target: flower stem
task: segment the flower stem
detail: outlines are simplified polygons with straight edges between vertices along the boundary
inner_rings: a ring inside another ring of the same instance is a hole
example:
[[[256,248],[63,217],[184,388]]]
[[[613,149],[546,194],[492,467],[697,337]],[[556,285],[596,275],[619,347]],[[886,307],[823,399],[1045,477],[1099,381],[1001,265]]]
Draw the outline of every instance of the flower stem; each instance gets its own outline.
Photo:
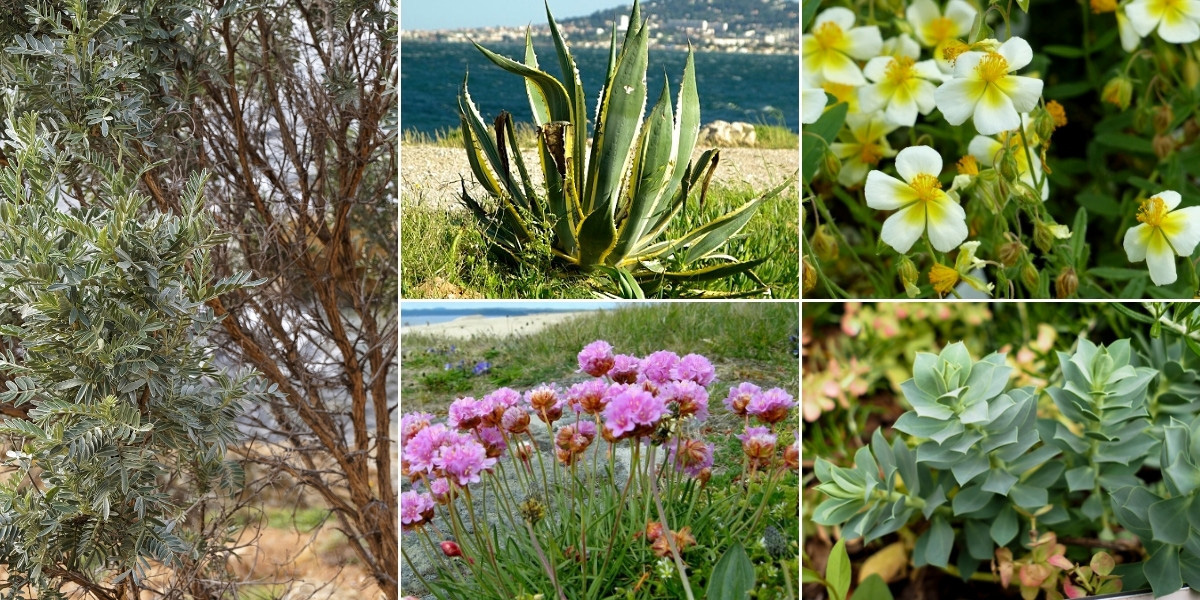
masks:
[[[651,494],[653,498],[662,526],[663,530],[662,534],[666,539],[680,576],[686,596],[690,600],[694,600],[694,598],[686,572],[686,567],[683,562],[671,531],[668,522],[658,491],[656,483],[656,476],[649,477]]]

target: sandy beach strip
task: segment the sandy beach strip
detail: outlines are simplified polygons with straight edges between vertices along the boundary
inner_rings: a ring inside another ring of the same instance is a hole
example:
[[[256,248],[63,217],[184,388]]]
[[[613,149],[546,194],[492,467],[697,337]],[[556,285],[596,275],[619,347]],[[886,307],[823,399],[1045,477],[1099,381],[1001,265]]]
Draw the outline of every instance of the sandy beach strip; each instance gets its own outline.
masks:
[[[487,317],[479,315],[463,316],[447,322],[424,324],[418,322],[420,318],[414,319],[411,325],[402,316],[401,336],[419,335],[458,340],[476,337],[493,337],[502,338],[520,335],[528,335],[536,333],[552,325],[566,322],[574,318],[594,311],[544,313],[505,317]]]
[[[463,148],[410,144],[402,144],[400,149],[401,193],[402,204],[429,207],[463,208],[458,199],[461,194],[460,177],[466,180],[468,192],[478,199],[485,197],[482,188],[475,182]],[[720,186],[748,185],[765,191],[781,183],[800,167],[798,150],[787,149],[725,148],[720,151],[720,160],[713,177],[713,184]],[[523,154],[535,186],[541,186],[543,181],[535,151],[526,150]],[[698,157],[702,150],[698,149],[693,157]]]

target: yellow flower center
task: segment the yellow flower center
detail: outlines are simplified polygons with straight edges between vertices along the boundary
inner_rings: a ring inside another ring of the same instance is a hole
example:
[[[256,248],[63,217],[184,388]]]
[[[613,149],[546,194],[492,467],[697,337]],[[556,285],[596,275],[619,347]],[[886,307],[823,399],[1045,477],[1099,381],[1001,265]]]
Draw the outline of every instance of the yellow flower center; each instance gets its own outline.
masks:
[[[1166,204],[1161,198],[1156,196],[1148,199],[1143,202],[1137,216],[1138,221],[1149,225],[1152,227],[1157,227],[1161,226],[1168,212]]]
[[[1091,11],[1095,14],[1100,14],[1110,12],[1115,12],[1118,8],[1117,0],[1090,0]]]
[[[956,27],[953,21],[947,17],[943,16],[933,19],[926,27],[926,35],[933,40],[937,44],[952,36],[953,32],[955,31]]]
[[[870,165],[877,165],[883,155],[882,147],[872,142],[862,143],[860,154],[860,158],[863,163]]]
[[[1009,71],[1009,66],[1006,59],[996,52],[989,52],[980,62],[976,68],[976,71],[982,80],[989,83],[993,83],[1007,75]]]
[[[967,45],[959,40],[950,40],[942,50],[942,57],[953,65],[956,61],[957,57],[971,48]]]
[[[897,57],[892,60],[886,68],[885,75],[890,82],[897,85],[902,84],[913,77],[913,66],[915,62],[912,58],[906,57]]]
[[[941,185],[937,177],[927,173],[921,173],[916,175],[909,184],[911,188],[915,191],[920,201],[925,202],[929,202],[937,200],[941,195]]]
[[[979,173],[978,163],[974,156],[970,155],[965,155],[957,164],[957,170],[960,175],[978,175]]]
[[[954,287],[959,279],[959,273],[954,269],[936,262],[929,273],[929,280],[936,291],[940,294],[948,294]]]
[[[856,87],[851,85],[832,82],[826,82],[822,84],[822,89],[831,94],[838,100],[838,103],[845,102],[849,103],[852,99],[856,98]]]
[[[813,31],[813,35],[823,49],[832,49],[837,47],[843,39],[843,31],[835,22],[828,21],[816,27]]]
[[[1053,120],[1055,127],[1061,127],[1067,125],[1067,118],[1065,114],[1065,110],[1062,105],[1057,102],[1052,100],[1045,105],[1046,110]]]

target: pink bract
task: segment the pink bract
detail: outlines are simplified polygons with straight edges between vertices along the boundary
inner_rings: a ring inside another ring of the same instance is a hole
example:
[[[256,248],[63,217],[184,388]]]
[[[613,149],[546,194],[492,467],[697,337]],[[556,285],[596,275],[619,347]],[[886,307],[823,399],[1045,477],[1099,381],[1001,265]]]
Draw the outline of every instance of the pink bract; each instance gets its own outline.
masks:
[[[594,377],[600,377],[605,375],[613,365],[613,358],[612,346],[607,342],[598,340],[584,347],[578,355],[579,370]]]
[[[677,381],[692,381],[702,386],[707,386],[715,380],[715,370],[712,364],[706,357],[696,354],[688,354],[679,360],[672,370],[671,378]]]
[[[668,351],[658,351],[649,355],[642,361],[640,376],[656,384],[661,384],[669,382],[672,378],[672,372],[680,360],[676,353]]]

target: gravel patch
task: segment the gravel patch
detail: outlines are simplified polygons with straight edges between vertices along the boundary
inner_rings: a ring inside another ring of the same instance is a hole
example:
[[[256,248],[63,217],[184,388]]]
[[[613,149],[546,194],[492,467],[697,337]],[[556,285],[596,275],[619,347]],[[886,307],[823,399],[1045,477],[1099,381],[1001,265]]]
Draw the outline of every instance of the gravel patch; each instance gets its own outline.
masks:
[[[435,208],[463,208],[459,200],[461,192],[460,178],[466,180],[468,192],[477,200],[485,197],[482,188],[474,182],[464,149],[428,145],[400,144],[401,204]],[[766,191],[782,182],[799,168],[799,151],[789,149],[725,148],[720,151],[720,161],[713,177],[713,185],[733,187],[747,185]],[[523,155],[535,186],[542,186],[542,178],[536,151],[528,150]],[[698,148],[692,159],[698,158],[704,149]]]

